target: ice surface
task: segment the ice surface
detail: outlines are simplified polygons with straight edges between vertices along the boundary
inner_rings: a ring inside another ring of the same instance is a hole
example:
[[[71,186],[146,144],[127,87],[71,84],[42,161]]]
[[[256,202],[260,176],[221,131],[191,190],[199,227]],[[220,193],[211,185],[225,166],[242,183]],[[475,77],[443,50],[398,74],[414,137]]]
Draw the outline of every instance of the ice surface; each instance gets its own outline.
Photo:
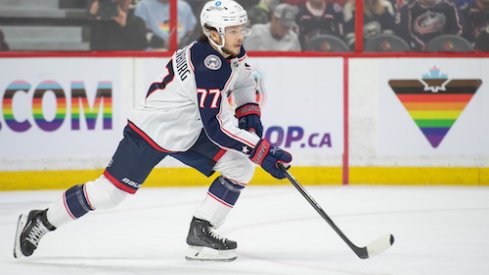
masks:
[[[34,208],[44,209],[63,191],[3,192],[0,196],[0,275],[43,274],[93,275],[104,274],[177,274],[181,275],[258,274],[270,275],[281,274],[428,274],[458,275],[465,274],[489,274],[489,187],[330,187],[305,187],[308,191],[349,238],[359,246],[364,246],[386,233],[392,233],[396,239],[393,247],[370,259],[360,260],[292,186],[263,187],[248,186],[220,232],[238,243],[238,260],[228,263],[185,262],[184,256],[186,249],[185,238],[193,211],[206,192],[206,188],[144,188],[113,210],[94,212],[45,236],[34,256],[17,260],[12,255],[16,221],[19,214]]]

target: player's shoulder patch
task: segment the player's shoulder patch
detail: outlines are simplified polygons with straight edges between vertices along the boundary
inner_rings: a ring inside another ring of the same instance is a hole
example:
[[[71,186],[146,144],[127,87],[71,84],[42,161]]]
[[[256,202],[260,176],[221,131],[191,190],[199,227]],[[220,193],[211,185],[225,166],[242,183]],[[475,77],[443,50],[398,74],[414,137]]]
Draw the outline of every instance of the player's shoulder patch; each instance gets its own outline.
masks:
[[[222,62],[220,58],[217,55],[213,54],[209,54],[204,60],[204,64],[208,69],[213,70],[215,71],[220,69],[222,66]]]

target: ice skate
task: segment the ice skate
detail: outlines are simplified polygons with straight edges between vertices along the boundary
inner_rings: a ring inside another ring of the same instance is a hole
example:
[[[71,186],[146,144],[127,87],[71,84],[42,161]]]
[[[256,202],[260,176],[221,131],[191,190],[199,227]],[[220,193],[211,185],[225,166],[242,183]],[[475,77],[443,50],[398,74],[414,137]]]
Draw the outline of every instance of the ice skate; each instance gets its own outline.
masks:
[[[236,259],[235,249],[237,248],[237,244],[235,241],[229,240],[218,235],[214,230],[211,224],[207,221],[199,219],[194,217],[191,222],[189,233],[187,237],[187,244],[189,245],[189,249],[185,259],[195,261],[232,261]]]
[[[23,214],[19,216],[16,232],[13,252],[14,258],[19,258],[23,256],[27,257],[32,255],[35,250],[39,244],[40,240],[47,232],[57,229],[47,221],[46,214],[47,210],[32,210],[27,214]]]

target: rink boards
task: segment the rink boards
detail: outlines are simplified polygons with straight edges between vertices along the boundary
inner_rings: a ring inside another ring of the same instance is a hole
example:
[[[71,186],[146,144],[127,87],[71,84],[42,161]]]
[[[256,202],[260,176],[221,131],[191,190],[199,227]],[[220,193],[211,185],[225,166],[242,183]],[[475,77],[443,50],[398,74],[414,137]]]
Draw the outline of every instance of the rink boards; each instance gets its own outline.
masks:
[[[382,58],[294,57],[251,57],[250,64],[257,68],[256,75],[260,92],[258,96],[262,106],[266,137],[274,144],[291,151],[294,156],[294,173],[304,184],[450,184],[489,185],[489,90],[489,76],[483,72],[489,65],[489,58]],[[121,138],[128,111],[144,97],[147,87],[163,70],[169,58],[8,58],[0,59],[0,66],[6,69],[0,81],[0,190],[61,188],[92,179],[98,176],[107,163]],[[208,180],[171,159],[162,162],[149,178],[145,186],[188,186],[208,184]],[[258,168],[253,183],[268,184],[277,182]],[[34,181],[40,185],[31,186]]]

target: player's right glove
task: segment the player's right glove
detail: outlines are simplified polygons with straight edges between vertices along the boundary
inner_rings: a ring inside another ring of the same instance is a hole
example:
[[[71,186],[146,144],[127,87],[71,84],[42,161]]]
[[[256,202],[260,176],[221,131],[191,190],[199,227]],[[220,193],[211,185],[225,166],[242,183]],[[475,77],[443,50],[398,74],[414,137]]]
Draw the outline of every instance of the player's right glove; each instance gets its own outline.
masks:
[[[285,172],[276,165],[280,162],[283,163],[288,163],[292,161],[292,157],[290,153],[277,147],[272,147],[267,140],[261,139],[252,151],[249,156],[250,160],[259,165],[266,171],[276,178],[281,179],[285,178]]]

